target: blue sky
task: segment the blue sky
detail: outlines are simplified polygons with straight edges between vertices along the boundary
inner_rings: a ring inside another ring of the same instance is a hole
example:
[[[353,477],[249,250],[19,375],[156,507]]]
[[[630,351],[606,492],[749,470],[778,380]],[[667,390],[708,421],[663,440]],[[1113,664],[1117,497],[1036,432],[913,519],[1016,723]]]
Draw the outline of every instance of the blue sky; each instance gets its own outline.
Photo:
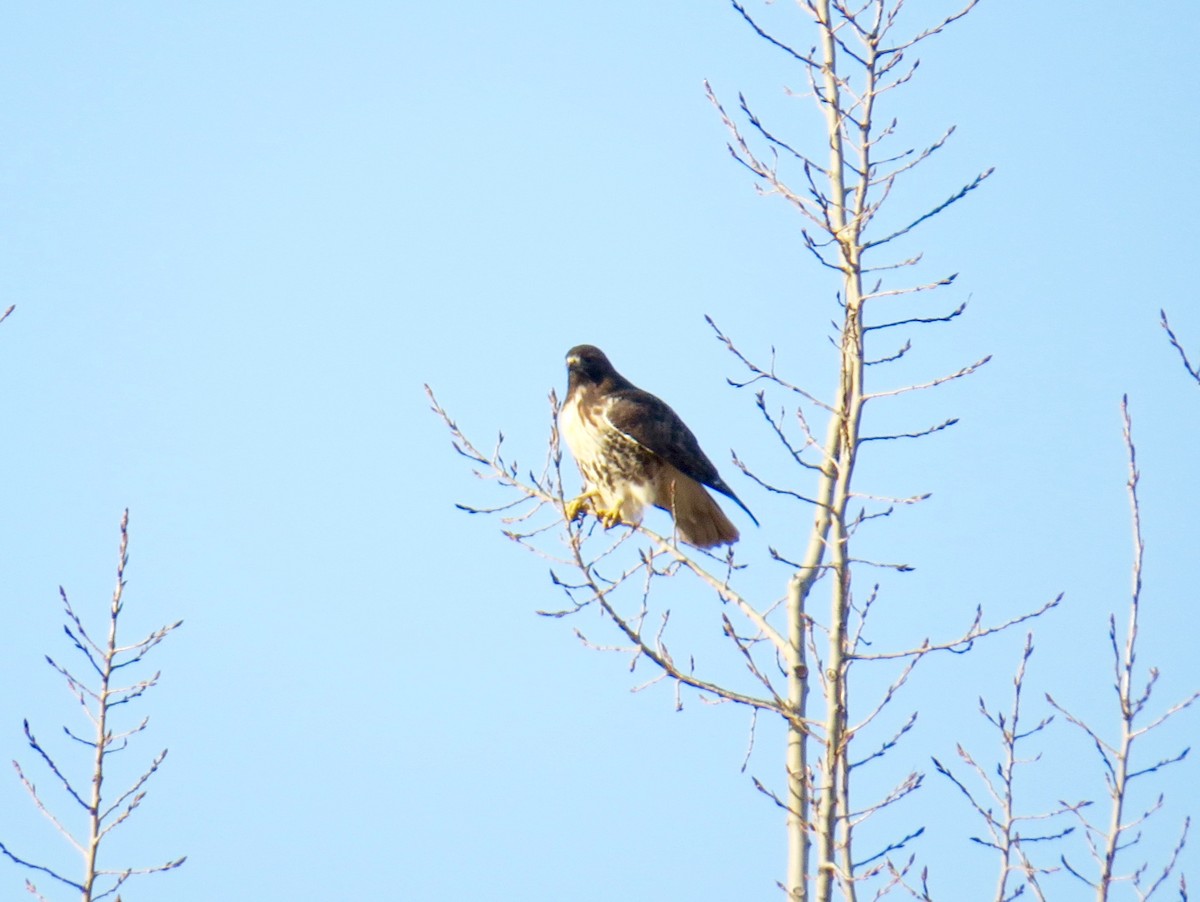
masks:
[[[580,341],[601,345],[625,374],[675,406],[764,525],[742,544],[760,598],[781,593],[787,573],[765,562],[767,544],[797,548],[810,514],[763,495],[728,465],[725,448],[790,480],[747,395],[724,385],[738,370],[703,321],[706,313],[758,357],[775,344],[792,380],[822,392],[835,378],[825,325],[836,314],[832,284],[802,249],[797,215],[755,195],[701,89],[705,78],[731,106],[740,90],[795,141],[819,142],[819,121],[808,102],[783,94],[804,76],[750,33],[726,4],[110,4],[67,8],[16,2],[0,13],[1,306],[18,305],[0,331],[5,431],[0,656],[0,755],[35,769],[19,732],[23,716],[47,739],[78,715],[41,655],[66,656],[55,592],[64,585],[79,609],[102,615],[112,584],[120,510],[132,508],[127,636],[182,617],[186,626],[155,654],[164,682],[142,705],[153,724],[134,756],[172,750],[147,802],[113,843],[123,865],[190,855],[183,870],[130,887],[125,898],[579,899],[771,898],[782,871],[782,819],[749,783],[779,775],[778,737],[765,725],[745,774],[745,715],[692,702],[679,714],[665,686],[632,696],[624,659],[581,649],[568,623],[534,616],[558,601],[541,563],[452,506],[493,498],[453,454],[420,389],[427,381],[465,429],[486,446],[501,428],[516,458],[531,465],[544,455],[548,389],[564,387],[563,352]],[[954,431],[864,458],[863,488],[934,499],[871,534],[870,549],[918,569],[885,578],[887,641],[954,630],[980,602],[999,619],[1065,591],[1066,605],[1039,625],[1030,704],[1040,716],[1041,692],[1110,719],[1104,626],[1127,598],[1130,548],[1118,403],[1129,392],[1142,468],[1147,563],[1143,661],[1161,666],[1164,705],[1200,686],[1189,626],[1200,566],[1194,529],[1199,398],[1156,325],[1160,306],[1200,358],[1200,317],[1192,298],[1197,125],[1191,65],[1200,25],[1190,2],[1163,2],[1138,17],[1116,4],[989,2],[925,50],[918,80],[890,98],[908,145],[960,130],[895,200],[898,211],[940,200],[989,165],[998,171],[984,188],[916,235],[927,275],[962,274],[923,314],[972,300],[958,323],[922,333],[901,378],[926,379],[991,353],[995,360],[972,379],[881,411],[880,424],[918,428],[958,415]],[[920,727],[880,781],[951,758],[957,739],[986,755],[974,698],[1004,698],[1023,638],[1015,633],[961,659],[930,662],[896,712],[922,711]],[[935,778],[875,836],[927,825],[923,855],[946,899],[993,882],[952,789]],[[1078,735],[1055,727],[1031,799],[1103,793],[1098,764]],[[0,780],[0,839],[48,863],[69,861],[14,779]],[[1196,765],[1188,761],[1170,776],[1165,826],[1183,820]],[[1154,753],[1171,754],[1196,734],[1195,714],[1169,725]],[[698,614],[677,642],[705,644],[713,625]],[[785,29],[800,22],[783,6],[762,12]],[[914,21],[948,9],[932,0],[911,5]],[[0,878],[18,894],[24,874],[4,864]],[[1086,897],[1064,879],[1053,898]],[[706,595],[675,604],[711,613]]]

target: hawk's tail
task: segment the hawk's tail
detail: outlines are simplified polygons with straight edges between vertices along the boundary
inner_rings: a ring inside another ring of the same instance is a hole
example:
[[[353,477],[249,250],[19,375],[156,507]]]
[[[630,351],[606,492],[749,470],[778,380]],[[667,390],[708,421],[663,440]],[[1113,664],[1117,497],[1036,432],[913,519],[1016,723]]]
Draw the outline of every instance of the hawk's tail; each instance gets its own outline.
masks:
[[[738,540],[740,533],[720,507],[702,485],[685,476],[674,481],[674,513],[676,529],[681,540],[700,548],[711,548],[715,546],[732,544]]]

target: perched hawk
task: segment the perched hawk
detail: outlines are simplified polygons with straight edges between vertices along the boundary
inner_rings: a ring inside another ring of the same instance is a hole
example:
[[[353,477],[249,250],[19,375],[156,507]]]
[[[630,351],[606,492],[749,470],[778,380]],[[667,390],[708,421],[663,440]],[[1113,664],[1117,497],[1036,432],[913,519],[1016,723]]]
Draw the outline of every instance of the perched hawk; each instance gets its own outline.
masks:
[[[705,489],[706,485],[735,501],[757,525],[757,520],[720,476],[691,431],[665,402],[632,384],[615,370],[603,352],[591,345],[580,345],[567,352],[568,393],[560,415],[560,429],[579,467],[584,481],[584,492],[567,507],[568,520],[590,506],[607,528],[618,522],[638,523],[647,504],[672,512],[680,539],[699,548],[736,543],[740,533]]]

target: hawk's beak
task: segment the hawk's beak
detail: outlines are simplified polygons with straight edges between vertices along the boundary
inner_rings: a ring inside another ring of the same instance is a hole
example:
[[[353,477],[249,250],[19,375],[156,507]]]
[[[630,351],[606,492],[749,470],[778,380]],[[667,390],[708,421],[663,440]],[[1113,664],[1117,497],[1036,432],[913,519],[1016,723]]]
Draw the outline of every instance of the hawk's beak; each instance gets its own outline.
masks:
[[[577,366],[581,363],[581,361],[578,355],[570,355],[566,358],[566,362],[569,369]]]

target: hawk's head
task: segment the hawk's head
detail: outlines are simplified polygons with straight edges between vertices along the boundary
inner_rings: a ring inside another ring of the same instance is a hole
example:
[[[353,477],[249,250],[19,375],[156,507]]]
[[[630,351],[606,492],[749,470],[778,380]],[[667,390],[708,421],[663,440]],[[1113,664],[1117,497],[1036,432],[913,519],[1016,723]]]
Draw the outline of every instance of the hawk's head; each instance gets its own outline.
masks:
[[[572,389],[584,385],[599,385],[607,380],[619,377],[605,354],[599,349],[590,345],[578,345],[569,351],[566,358],[568,373],[568,388]]]

